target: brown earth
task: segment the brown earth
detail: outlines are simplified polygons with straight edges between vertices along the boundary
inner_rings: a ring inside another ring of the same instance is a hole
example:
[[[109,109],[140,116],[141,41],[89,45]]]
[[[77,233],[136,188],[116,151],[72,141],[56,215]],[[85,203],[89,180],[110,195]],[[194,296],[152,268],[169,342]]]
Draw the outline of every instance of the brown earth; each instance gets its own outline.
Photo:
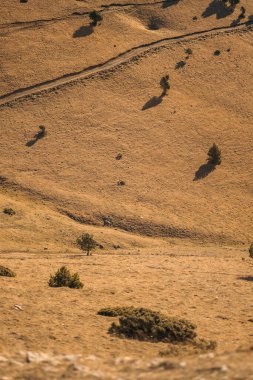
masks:
[[[54,378],[153,379],[252,379],[252,333],[252,261],[248,256],[248,248],[252,238],[252,100],[253,84],[252,53],[252,25],[253,3],[245,0],[230,14],[217,1],[118,1],[114,5],[110,1],[36,0],[23,4],[13,0],[2,0],[0,12],[1,89],[0,94],[1,135],[0,146],[0,263],[16,271],[17,278],[0,278],[1,313],[0,356],[0,380]],[[171,316],[185,317],[196,324],[199,337],[218,341],[217,353],[204,355],[181,354],[178,358],[155,359],[167,344],[142,342],[120,339],[106,334],[112,319],[97,316],[97,311],[104,306],[131,306],[151,308]],[[50,273],[54,273],[62,264],[78,272],[85,285],[83,290],[51,289],[47,284]],[[91,258],[85,257],[75,245],[76,238],[84,232],[92,233],[100,246]],[[206,164],[207,151],[215,141],[222,151],[222,164],[211,172]],[[89,25],[88,12],[94,8],[101,11],[104,18],[100,25],[92,29]],[[160,78],[168,73],[171,86],[167,96],[162,96]],[[237,23],[241,5],[246,8],[246,17]],[[6,207],[15,209],[16,214],[12,216],[2,213]],[[40,125],[46,126],[46,137],[38,135]],[[103,226],[104,216],[110,219],[110,227]],[[66,358],[68,354],[82,355],[78,357]],[[125,181],[125,186],[119,186],[117,181]],[[194,53],[187,57],[188,47]],[[123,159],[115,160],[120,152]]]

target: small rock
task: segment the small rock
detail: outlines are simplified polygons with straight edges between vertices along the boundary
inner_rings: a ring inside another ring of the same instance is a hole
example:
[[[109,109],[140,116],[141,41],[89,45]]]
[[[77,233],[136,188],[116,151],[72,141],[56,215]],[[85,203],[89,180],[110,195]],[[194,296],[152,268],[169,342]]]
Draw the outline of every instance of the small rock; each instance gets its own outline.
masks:
[[[18,305],[15,305],[12,307],[16,310],[22,311],[23,309],[22,310],[22,306]]]

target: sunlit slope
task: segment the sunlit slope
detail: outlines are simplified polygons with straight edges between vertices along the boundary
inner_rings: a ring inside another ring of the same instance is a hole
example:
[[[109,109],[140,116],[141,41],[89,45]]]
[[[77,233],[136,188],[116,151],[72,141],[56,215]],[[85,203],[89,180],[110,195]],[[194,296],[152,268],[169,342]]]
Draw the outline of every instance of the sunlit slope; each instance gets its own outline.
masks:
[[[106,1],[102,4],[98,2],[74,1],[64,1],[52,2],[47,1],[30,1],[25,4],[9,1],[1,5],[0,45],[1,61],[1,70],[0,74],[1,86],[0,92],[1,96],[25,87],[31,86],[82,70],[90,66],[100,64],[134,47],[161,39],[229,25],[238,18],[240,7],[236,7],[233,13],[227,15],[223,5],[210,6],[210,0],[192,1],[145,2],[141,1],[129,3],[121,1],[116,5]],[[94,7],[102,12],[103,19],[102,24],[94,28],[90,27],[90,20],[88,14]],[[253,14],[253,5],[251,1],[247,0],[241,2],[246,8],[246,17],[241,22],[247,21],[249,15]]]
[[[249,30],[171,44],[111,73],[104,73],[85,81],[1,110],[1,174],[52,198],[58,207],[83,216],[90,222],[101,224],[104,215],[110,216],[113,224],[123,228],[150,235],[187,237],[218,241],[225,239],[236,241],[250,240],[252,229],[251,218],[252,210],[251,186],[252,176],[252,151],[250,139],[252,135],[252,95],[253,83],[251,59],[252,53],[252,32]],[[193,181],[196,170],[205,163],[207,151],[214,141],[222,151],[222,164],[202,180]],[[171,91],[159,104],[150,98],[161,95],[159,83],[161,76],[168,73],[170,77]],[[40,124],[46,125],[47,135],[30,146],[26,145],[36,133]],[[193,54],[183,69],[175,69],[175,64],[185,58],[184,48],[192,48]],[[123,155],[121,161],[114,158],[119,152]],[[213,52],[218,49],[222,52],[219,56],[214,56]],[[118,186],[118,180],[125,181],[125,186]]]

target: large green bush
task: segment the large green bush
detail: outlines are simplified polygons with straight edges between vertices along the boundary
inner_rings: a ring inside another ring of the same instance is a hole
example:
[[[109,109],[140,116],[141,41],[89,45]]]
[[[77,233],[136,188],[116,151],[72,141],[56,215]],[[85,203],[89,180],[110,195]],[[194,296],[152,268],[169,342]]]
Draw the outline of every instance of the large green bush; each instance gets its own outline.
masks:
[[[159,341],[166,342],[184,342],[195,339],[196,335],[195,330],[196,326],[190,322],[184,319],[172,318],[166,316],[158,312],[143,308],[124,307],[122,308],[114,308],[102,309],[97,313],[101,315],[112,316],[119,316],[119,325],[113,322],[109,330],[109,334],[115,334],[119,336],[134,339],[157,342]]]
[[[78,288],[83,288],[84,284],[80,281],[78,273],[74,273],[72,276],[69,270],[68,270],[66,266],[63,266],[59,269],[58,269],[55,275],[51,275],[48,284],[51,287],[66,287],[80,289]]]

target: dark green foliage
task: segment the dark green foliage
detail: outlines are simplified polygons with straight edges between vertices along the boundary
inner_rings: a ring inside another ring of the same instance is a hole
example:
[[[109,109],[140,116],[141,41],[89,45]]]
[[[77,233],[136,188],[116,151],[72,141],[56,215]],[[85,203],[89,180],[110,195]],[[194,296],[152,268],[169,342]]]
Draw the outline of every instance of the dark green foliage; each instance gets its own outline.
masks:
[[[101,14],[95,10],[94,10],[90,12],[89,15],[89,16],[92,21],[92,25],[94,26],[98,25],[96,24],[104,19],[103,18]]]
[[[215,55],[213,56],[218,56],[222,53],[221,52],[220,50],[216,50],[216,52],[215,50],[213,54]]]
[[[163,96],[167,95],[168,91],[170,88],[169,79],[169,75],[166,75],[162,77],[160,81],[160,86],[162,87],[163,91],[162,96]]]
[[[74,288],[76,289],[83,288],[84,285],[83,284],[80,280],[79,275],[78,273],[74,273],[71,277],[69,284],[69,288]]]
[[[87,233],[85,233],[79,238],[78,238],[76,242],[80,249],[87,252],[87,256],[91,255],[92,250],[96,248],[97,242],[93,239],[93,235],[91,235]]]
[[[40,132],[38,133],[39,137],[40,138],[47,136],[46,135],[46,130],[45,126],[41,125],[39,126]]]
[[[249,254],[252,259],[253,257],[253,243],[251,243],[249,250]]]
[[[125,307],[127,308],[113,308],[103,309],[99,311],[99,315],[116,316],[120,316],[119,320],[119,324],[112,323],[111,327],[109,329],[109,333],[132,339],[136,339],[144,341],[151,341],[156,342],[160,341],[167,342],[183,342],[194,339],[196,337],[195,328],[197,327],[185,319],[169,318],[158,312],[143,308]]]
[[[186,50],[185,48],[185,53],[189,55],[192,55],[193,53],[192,49],[188,48]]]
[[[69,270],[68,270],[66,266],[62,266],[56,273],[53,277],[51,274],[48,284],[51,287],[67,287],[79,289],[79,288],[83,288],[83,283],[80,281],[78,273],[74,273],[72,276]]]
[[[109,308],[104,308],[99,311],[98,314],[99,315],[111,317],[124,316],[128,315],[129,314],[138,313],[138,312],[140,309],[136,309],[133,307],[107,307]],[[142,310],[146,310],[144,309],[142,309]]]
[[[221,164],[221,152],[217,145],[214,143],[211,148],[210,148],[208,152],[208,156],[207,161],[211,164],[215,166]]]
[[[13,277],[17,276],[16,275],[12,270],[6,267],[0,265],[0,276]]]
[[[3,211],[4,214],[10,215],[14,215],[17,213],[11,208],[5,208]]]

